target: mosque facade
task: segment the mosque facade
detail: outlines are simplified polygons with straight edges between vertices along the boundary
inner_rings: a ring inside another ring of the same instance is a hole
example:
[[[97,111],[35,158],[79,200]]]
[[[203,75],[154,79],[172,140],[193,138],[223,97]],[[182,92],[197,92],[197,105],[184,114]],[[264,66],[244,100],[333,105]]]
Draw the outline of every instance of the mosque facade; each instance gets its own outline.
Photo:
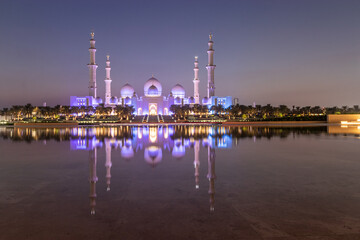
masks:
[[[89,106],[96,107],[103,103],[105,107],[114,107],[118,105],[126,105],[135,107],[134,115],[168,115],[172,114],[170,110],[171,105],[178,105],[182,106],[187,104],[191,106],[197,104],[206,105],[209,109],[214,105],[221,105],[225,108],[229,107],[232,103],[232,96],[221,97],[215,96],[215,83],[214,72],[216,65],[214,65],[214,53],[212,35],[209,35],[208,48],[207,52],[208,56],[208,63],[206,67],[208,79],[207,84],[207,95],[201,99],[199,93],[199,74],[198,57],[195,57],[194,66],[194,80],[193,78],[194,90],[193,95],[187,95],[182,85],[176,84],[169,93],[164,93],[160,81],[153,76],[146,81],[144,85],[144,93],[141,97],[130,84],[126,83],[120,90],[120,96],[117,97],[112,95],[111,86],[112,80],[110,74],[111,68],[109,55],[107,55],[106,61],[105,91],[105,95],[103,99],[97,95],[97,90],[96,71],[98,66],[95,61],[95,55],[96,51],[95,44],[94,33],[91,33],[90,46],[89,50],[90,54],[90,63],[88,64],[89,72],[89,95],[84,97],[74,96],[70,96],[70,106]]]

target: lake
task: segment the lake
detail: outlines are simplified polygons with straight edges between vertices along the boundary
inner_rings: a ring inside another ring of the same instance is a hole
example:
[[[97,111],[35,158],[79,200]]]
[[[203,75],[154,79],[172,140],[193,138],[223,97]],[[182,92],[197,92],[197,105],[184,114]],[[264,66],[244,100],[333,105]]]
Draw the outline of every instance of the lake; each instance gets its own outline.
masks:
[[[0,127],[0,239],[208,239],[360,239],[360,128],[321,125],[301,127],[280,127],[201,125],[194,126],[180,125],[146,126],[81,127],[75,128],[24,128]]]

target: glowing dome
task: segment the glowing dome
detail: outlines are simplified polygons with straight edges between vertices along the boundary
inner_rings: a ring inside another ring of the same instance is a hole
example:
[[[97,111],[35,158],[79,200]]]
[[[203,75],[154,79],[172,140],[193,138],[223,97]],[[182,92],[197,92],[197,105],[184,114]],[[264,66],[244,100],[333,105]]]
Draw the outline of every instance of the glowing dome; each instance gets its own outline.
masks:
[[[96,98],[96,103],[99,104],[103,103],[103,100],[99,97]]]
[[[172,89],[171,91],[174,97],[178,97],[183,98],[185,97],[185,90],[180,84],[176,84]]]
[[[155,78],[153,77],[149,79],[145,82],[144,87],[144,95],[147,96],[161,96],[162,91],[162,87],[161,83]],[[149,95],[149,91],[151,86],[155,86],[157,90],[157,95]]]
[[[210,100],[206,97],[205,96],[202,100],[202,104],[208,104],[208,100]]]
[[[152,84],[148,90],[148,95],[151,96],[158,96],[159,94],[158,95],[158,90],[156,86],[153,85]]]
[[[110,102],[112,104],[116,104],[118,101],[117,97],[111,97]]]
[[[130,97],[126,97],[125,100],[125,104],[127,105],[131,105],[131,101]]]
[[[195,102],[195,101],[194,97],[190,97],[189,100],[189,104],[194,104]]]
[[[176,97],[174,101],[175,104],[181,104],[181,98],[180,97]]]
[[[120,93],[122,98],[131,97],[132,97],[134,93],[134,89],[130,84],[126,84],[121,88]]]

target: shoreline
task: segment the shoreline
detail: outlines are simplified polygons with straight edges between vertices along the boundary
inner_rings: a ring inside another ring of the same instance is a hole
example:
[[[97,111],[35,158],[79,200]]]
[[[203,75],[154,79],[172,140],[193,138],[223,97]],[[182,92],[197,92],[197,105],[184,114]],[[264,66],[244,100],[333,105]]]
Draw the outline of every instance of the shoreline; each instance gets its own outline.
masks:
[[[260,126],[268,127],[273,126],[271,127],[282,126],[287,127],[287,126],[291,127],[304,126],[319,126],[336,125],[340,125],[336,123],[330,123],[326,121],[254,121],[252,122],[173,122],[151,123],[133,123],[129,122],[123,123],[107,123],[85,124],[79,124],[78,122],[66,123],[15,123],[12,125],[4,125],[4,127],[78,127],[101,126],[145,126],[150,125],[148,126],[177,125],[205,125],[205,126],[209,125],[232,126]]]

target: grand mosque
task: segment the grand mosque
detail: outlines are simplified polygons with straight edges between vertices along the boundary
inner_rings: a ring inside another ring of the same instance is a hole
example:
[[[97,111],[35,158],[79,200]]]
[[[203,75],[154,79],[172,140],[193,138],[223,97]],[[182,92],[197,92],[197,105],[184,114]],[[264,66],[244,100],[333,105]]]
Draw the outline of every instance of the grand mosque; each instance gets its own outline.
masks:
[[[90,46],[89,50],[90,54],[90,63],[88,64],[89,72],[89,95],[84,97],[74,96],[70,96],[70,106],[91,106],[96,107],[100,104],[104,104],[105,107],[114,107],[117,105],[126,105],[133,106],[135,110],[134,115],[171,115],[170,105],[179,105],[190,104],[188,105],[200,104],[205,105],[209,108],[214,105],[221,105],[225,108],[229,107],[232,103],[232,96],[221,97],[215,96],[215,83],[214,72],[216,65],[214,65],[214,53],[212,35],[209,35],[208,48],[207,52],[208,56],[208,63],[206,67],[208,79],[207,84],[207,95],[201,99],[199,93],[199,68],[198,57],[195,57],[194,66],[194,77],[193,81],[194,87],[194,91],[192,96],[187,96],[185,90],[182,85],[176,84],[168,94],[164,94],[160,81],[153,76],[144,83],[144,95],[140,96],[130,84],[126,83],[120,90],[120,97],[112,96],[111,86],[112,80],[110,76],[111,67],[109,55],[107,55],[106,61],[105,93],[104,99],[98,96],[97,91],[96,71],[98,66],[95,61],[95,55],[96,51],[95,44],[94,33],[91,33]]]

